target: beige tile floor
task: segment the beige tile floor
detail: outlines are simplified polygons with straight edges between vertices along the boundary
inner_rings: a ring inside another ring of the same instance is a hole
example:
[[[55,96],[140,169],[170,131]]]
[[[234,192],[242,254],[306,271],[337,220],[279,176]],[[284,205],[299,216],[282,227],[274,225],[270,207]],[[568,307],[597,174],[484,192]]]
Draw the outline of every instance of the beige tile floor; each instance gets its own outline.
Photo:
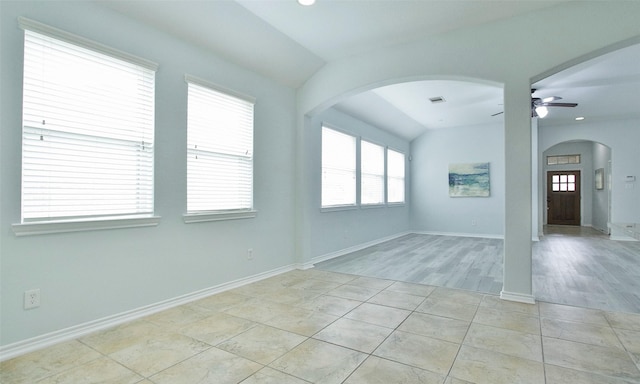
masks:
[[[3,384],[28,383],[219,384],[232,383],[301,384],[305,383],[386,384],[400,383],[441,384],[565,384],[640,383],[640,314],[626,314],[546,303],[529,305],[503,301],[492,295],[310,269],[291,272],[239,288],[1,363],[0,380]]]

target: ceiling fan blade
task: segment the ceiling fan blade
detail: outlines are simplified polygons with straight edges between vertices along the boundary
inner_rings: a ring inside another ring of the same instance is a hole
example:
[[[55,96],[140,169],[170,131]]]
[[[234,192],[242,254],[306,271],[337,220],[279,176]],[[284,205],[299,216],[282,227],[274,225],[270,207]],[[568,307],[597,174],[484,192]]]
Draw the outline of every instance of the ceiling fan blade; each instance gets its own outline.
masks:
[[[549,96],[551,97],[546,97],[542,98],[542,102],[546,103],[551,102],[562,99],[562,97],[554,96]]]
[[[491,115],[492,117],[505,113],[502,111]]]
[[[575,107],[579,104],[575,103],[562,103],[544,102],[546,103],[537,104],[541,106],[554,107]]]

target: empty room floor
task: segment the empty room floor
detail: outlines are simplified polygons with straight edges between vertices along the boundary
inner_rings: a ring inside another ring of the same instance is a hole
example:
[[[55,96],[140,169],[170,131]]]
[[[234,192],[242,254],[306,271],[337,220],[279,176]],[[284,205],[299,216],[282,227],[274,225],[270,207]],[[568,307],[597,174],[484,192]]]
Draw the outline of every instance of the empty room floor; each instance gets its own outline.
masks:
[[[109,383],[170,384],[193,383],[362,384],[493,384],[640,383],[640,315],[589,309],[541,302],[531,305],[502,301],[495,295],[311,269],[290,272],[212,296],[121,325],[0,363],[0,381],[5,384],[24,383]]]
[[[532,252],[533,292],[536,299],[540,301],[622,312],[640,313],[640,242],[612,241],[605,235],[591,228],[560,226],[545,226],[545,234],[540,241],[534,243]],[[411,234],[317,264],[316,268],[338,272],[468,290],[485,293],[499,294],[502,288],[503,270],[503,239],[493,239],[415,234]]]

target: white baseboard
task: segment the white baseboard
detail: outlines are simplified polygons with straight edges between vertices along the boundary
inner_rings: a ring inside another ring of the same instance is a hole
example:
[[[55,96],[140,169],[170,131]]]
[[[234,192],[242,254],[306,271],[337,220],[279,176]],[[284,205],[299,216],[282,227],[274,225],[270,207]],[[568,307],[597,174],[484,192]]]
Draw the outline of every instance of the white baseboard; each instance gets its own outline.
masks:
[[[235,288],[271,277],[296,269],[303,269],[294,264],[254,275],[190,293],[135,309],[103,318],[45,334],[3,346],[0,346],[0,361],[4,361],[15,357],[63,342],[79,338],[88,334],[115,326],[200,299]]]
[[[332,252],[312,258],[309,262],[305,263],[298,267],[300,269],[307,269],[313,267],[317,263],[328,260],[338,257],[370,247],[388,241],[413,233],[415,233],[411,231],[407,231],[396,234],[357,245]]]
[[[619,236],[611,235],[609,240],[618,241],[635,242],[639,241],[639,240],[629,236]]]
[[[528,294],[524,294],[511,292],[507,292],[503,290],[500,294],[500,298],[504,300],[518,302],[528,304],[534,304],[536,303],[535,298],[533,295]]]
[[[608,223],[608,226],[611,231],[610,234],[610,240],[621,241],[640,241],[640,232],[637,231],[640,226],[638,223]]]
[[[500,239],[504,240],[504,235],[490,234],[465,233],[449,232],[425,231],[411,231],[410,233],[429,235],[446,236],[462,237],[481,238]]]

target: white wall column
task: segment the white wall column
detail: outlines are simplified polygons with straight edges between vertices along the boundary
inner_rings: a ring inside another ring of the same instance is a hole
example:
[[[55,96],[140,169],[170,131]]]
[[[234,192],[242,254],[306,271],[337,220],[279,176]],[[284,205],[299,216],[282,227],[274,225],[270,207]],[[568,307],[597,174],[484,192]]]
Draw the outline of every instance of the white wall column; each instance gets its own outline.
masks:
[[[501,293],[501,299],[530,303],[535,303],[532,291],[532,175],[531,160],[532,146],[530,104],[531,91],[529,79],[518,79],[506,82],[504,90],[505,122],[505,226],[503,282],[503,289]]]
[[[538,118],[531,118],[531,125],[532,149],[532,235],[532,241],[539,241],[541,236],[543,236],[543,210],[546,210],[546,203],[543,199],[544,194],[542,189],[544,185],[542,177],[542,171],[544,168],[542,164],[542,156],[539,149],[539,133]]]

